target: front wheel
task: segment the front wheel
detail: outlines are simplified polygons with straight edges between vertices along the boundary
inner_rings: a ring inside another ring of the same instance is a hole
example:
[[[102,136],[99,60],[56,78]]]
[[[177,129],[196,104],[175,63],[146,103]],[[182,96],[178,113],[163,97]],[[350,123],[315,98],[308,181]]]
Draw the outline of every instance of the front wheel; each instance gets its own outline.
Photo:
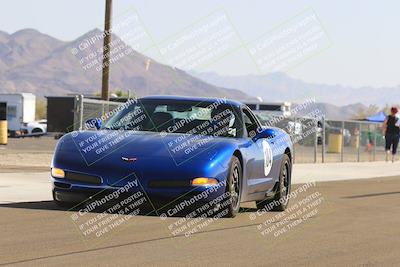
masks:
[[[55,192],[54,191],[52,192],[53,198],[53,202],[60,208],[64,209],[73,207],[73,204],[71,203],[57,200],[55,196]]]
[[[291,173],[292,169],[291,162],[288,155],[284,154],[282,160],[279,181],[278,188],[273,198],[261,201],[256,201],[257,209],[262,209],[266,207],[268,211],[272,210],[273,211],[283,211],[287,208],[289,200],[288,196],[290,192],[291,188]]]
[[[228,201],[229,204],[226,207],[228,211],[226,217],[235,217],[239,211],[240,207],[241,191],[242,169],[241,163],[237,157],[233,156],[231,160],[227,179],[225,192],[229,200]]]

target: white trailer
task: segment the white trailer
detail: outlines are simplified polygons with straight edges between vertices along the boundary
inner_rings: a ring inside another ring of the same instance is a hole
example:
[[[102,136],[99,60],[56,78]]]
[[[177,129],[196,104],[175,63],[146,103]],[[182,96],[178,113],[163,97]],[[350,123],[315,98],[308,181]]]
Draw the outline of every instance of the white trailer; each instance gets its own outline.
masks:
[[[265,102],[255,102],[251,103],[246,103],[252,111],[264,111],[270,113],[268,114],[273,114],[279,116],[283,115],[285,117],[290,117],[291,115],[291,111],[292,103],[290,102],[271,103]]]
[[[12,94],[0,94],[0,102],[7,102],[7,114],[8,128],[9,132],[14,133],[17,131],[21,131],[23,125],[31,122],[35,121],[36,101],[36,96],[31,93],[16,93]]]

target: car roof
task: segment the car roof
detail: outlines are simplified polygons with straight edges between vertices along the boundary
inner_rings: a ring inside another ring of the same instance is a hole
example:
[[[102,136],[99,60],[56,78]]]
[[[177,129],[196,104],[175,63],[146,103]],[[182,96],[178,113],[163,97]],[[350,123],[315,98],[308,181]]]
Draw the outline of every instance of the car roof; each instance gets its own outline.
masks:
[[[184,96],[164,95],[157,95],[153,96],[148,96],[140,98],[138,99],[141,100],[172,100],[185,101],[206,102],[213,103],[221,101],[225,104],[231,105],[233,106],[240,107],[244,105],[244,104],[238,101],[224,98],[216,98],[200,97]]]

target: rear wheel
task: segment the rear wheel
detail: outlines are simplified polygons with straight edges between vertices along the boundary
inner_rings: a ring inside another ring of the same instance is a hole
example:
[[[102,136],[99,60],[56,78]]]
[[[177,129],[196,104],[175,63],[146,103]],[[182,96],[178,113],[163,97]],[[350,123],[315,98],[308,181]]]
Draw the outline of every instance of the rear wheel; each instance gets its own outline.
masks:
[[[38,128],[34,128],[32,131],[32,133],[41,133],[44,131],[42,129]]]
[[[291,187],[291,173],[292,169],[291,162],[288,155],[284,154],[282,160],[279,180],[278,187],[274,197],[272,199],[268,199],[261,201],[256,201],[257,209],[262,209],[266,207],[268,211],[272,210],[273,211],[283,211],[287,208],[289,200],[288,197]]]
[[[241,163],[237,157],[233,156],[231,160],[229,171],[226,184],[226,194],[229,199],[229,206],[223,207],[228,209],[226,217],[235,217],[238,212],[240,208],[241,191],[242,169]]]
[[[43,133],[43,130],[39,128],[34,128],[31,133],[33,134],[37,134],[39,135],[34,135],[34,137],[38,138],[41,136],[39,134]]]

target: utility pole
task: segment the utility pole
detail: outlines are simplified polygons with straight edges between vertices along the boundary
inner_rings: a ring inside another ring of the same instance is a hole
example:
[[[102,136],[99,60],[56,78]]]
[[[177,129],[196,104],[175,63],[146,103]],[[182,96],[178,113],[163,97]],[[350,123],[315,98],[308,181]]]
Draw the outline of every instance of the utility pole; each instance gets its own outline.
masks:
[[[109,99],[109,81],[110,59],[110,51],[111,35],[110,28],[111,30],[112,14],[112,0],[106,0],[105,15],[104,33],[105,35],[103,45],[103,57],[102,80],[102,100],[104,100],[108,101]]]

